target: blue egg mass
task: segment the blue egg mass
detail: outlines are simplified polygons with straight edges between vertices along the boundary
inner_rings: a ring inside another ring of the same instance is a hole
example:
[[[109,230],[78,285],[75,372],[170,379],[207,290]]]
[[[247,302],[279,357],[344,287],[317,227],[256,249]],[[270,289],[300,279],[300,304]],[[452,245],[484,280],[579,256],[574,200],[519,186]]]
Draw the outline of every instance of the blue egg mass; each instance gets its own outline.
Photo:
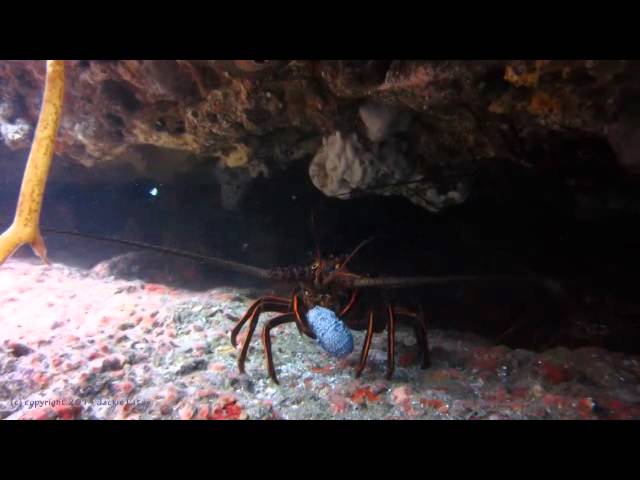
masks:
[[[306,316],[310,327],[316,336],[319,344],[326,352],[338,358],[343,358],[350,354],[353,350],[354,346],[353,337],[350,330],[346,326],[333,311],[323,307],[316,306],[308,311]]]

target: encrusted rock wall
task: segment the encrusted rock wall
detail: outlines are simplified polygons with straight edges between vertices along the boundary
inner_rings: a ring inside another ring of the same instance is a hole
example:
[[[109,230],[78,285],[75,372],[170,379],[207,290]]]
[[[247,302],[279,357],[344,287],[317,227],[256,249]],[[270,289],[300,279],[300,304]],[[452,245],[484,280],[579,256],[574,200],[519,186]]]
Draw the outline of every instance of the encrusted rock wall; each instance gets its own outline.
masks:
[[[176,172],[207,161],[212,164],[211,175],[224,185],[228,179],[242,190],[255,178],[294,162],[308,161],[312,183],[326,194],[348,199],[356,192],[402,195],[433,212],[464,201],[477,187],[476,172],[498,159],[511,162],[524,169],[562,171],[566,177],[581,176],[595,164],[606,164],[634,174],[640,166],[640,76],[639,61],[302,61],[134,60],[112,61],[68,61],[66,102],[56,153],[68,161],[91,167],[128,161],[144,172],[163,148],[176,153]],[[0,137],[8,150],[28,150],[39,111],[45,66],[44,61],[1,61],[0,66]],[[228,194],[227,203],[234,206],[235,194]]]

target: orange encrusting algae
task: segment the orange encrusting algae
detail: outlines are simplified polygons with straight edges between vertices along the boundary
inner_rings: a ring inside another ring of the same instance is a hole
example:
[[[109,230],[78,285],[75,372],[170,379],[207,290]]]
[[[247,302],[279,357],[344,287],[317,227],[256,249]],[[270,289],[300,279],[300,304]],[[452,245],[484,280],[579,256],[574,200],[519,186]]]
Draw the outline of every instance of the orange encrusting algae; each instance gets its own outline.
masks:
[[[39,222],[45,188],[51,165],[58,127],[60,122],[64,93],[64,60],[48,60],[44,93],[41,111],[24,174],[13,224],[0,235],[0,266],[18,248],[25,243],[29,243],[34,251],[43,261],[47,263],[47,255],[46,248],[40,232]]]

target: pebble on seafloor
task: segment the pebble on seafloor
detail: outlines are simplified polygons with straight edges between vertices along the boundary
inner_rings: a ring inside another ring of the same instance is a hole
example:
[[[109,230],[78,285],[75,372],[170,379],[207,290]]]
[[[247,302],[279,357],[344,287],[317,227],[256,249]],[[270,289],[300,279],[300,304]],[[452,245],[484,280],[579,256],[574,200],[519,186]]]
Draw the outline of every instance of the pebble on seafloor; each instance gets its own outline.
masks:
[[[326,352],[338,358],[344,358],[352,352],[354,347],[353,337],[350,330],[347,327],[337,316],[334,311],[321,307],[317,306],[307,311],[307,318],[310,328],[316,336],[319,344]]]

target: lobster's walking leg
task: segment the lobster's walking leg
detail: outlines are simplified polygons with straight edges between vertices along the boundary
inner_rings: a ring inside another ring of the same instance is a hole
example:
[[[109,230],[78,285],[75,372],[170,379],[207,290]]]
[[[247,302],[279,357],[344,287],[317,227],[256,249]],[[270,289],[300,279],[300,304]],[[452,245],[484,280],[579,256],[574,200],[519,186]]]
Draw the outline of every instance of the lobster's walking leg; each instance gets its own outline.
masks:
[[[248,316],[249,325],[247,334],[242,346],[241,352],[238,359],[238,367],[240,372],[244,374],[245,370],[244,367],[251,340],[256,328],[260,314],[264,311],[283,312],[289,312],[289,306],[288,302],[282,303],[262,302],[252,309],[249,318]],[[233,337],[233,342],[235,342],[235,337]],[[243,322],[244,318],[238,323]]]
[[[373,312],[370,311],[367,331],[362,351],[360,362],[356,370],[355,377],[359,378],[363,371],[366,364],[371,343],[373,334],[374,319]]]
[[[422,351],[423,357],[421,367],[424,369],[429,367],[431,363],[430,360],[430,356],[428,338],[428,328],[424,317],[422,307],[417,314],[405,308],[395,308],[396,315],[401,316],[402,320],[407,320],[413,327],[415,336],[419,346]]]
[[[293,292],[291,303],[294,314],[294,320],[299,331],[301,335],[305,334],[311,338],[316,340],[316,336],[313,332],[303,320],[300,311],[300,307],[298,297],[298,292],[297,290]]]
[[[345,307],[339,314],[340,318],[346,315],[352,308],[357,298],[357,290],[354,290],[351,295],[350,299],[348,303]]]
[[[296,314],[289,312],[275,317],[269,320],[264,327],[262,333],[262,337],[269,376],[277,384],[279,384],[275,371],[272,354],[271,341],[270,333],[271,329],[282,324],[294,322],[296,321]]]
[[[240,373],[245,373],[245,364],[246,358],[250,344],[251,339],[257,325],[257,321],[260,313],[262,309],[262,306],[260,306],[254,309],[249,321],[249,325],[247,334],[243,343],[240,355],[238,359],[238,366]]]
[[[266,303],[279,306],[282,305],[288,305],[289,301],[285,298],[281,297],[275,297],[270,296],[266,297],[262,297],[255,301],[249,308],[246,312],[244,316],[239,320],[233,328],[231,332],[231,342],[235,349],[237,345],[236,339],[238,334],[244,325],[249,319],[257,308],[264,305]]]
[[[388,305],[387,309],[388,311],[387,334],[388,345],[387,346],[387,369],[386,378],[391,379],[395,368],[394,364],[395,348],[395,316],[392,305]]]

